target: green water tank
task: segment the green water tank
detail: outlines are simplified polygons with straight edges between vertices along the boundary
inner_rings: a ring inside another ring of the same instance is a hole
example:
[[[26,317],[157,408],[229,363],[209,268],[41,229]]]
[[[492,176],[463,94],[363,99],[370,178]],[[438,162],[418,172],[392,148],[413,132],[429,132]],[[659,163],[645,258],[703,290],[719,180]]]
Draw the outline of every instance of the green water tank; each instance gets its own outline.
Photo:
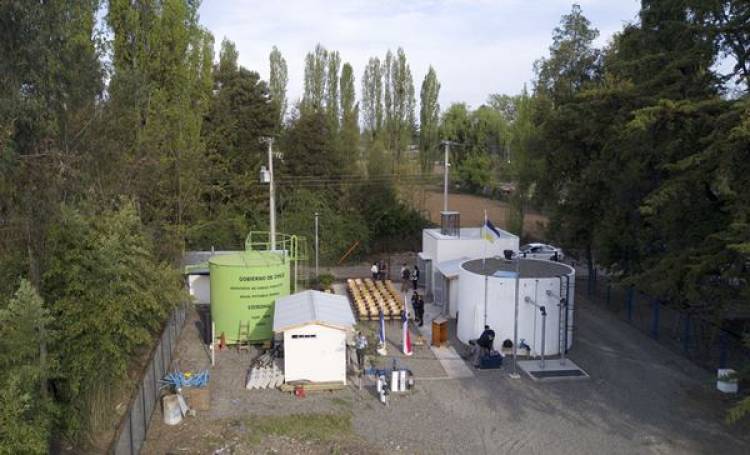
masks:
[[[290,285],[289,262],[282,252],[256,251],[249,251],[234,254],[213,256],[209,261],[211,309],[212,320],[215,325],[215,335],[218,339],[223,334],[228,344],[235,344],[241,341],[257,342],[271,339],[273,335],[272,329],[273,325],[274,303],[277,297],[289,295]]]

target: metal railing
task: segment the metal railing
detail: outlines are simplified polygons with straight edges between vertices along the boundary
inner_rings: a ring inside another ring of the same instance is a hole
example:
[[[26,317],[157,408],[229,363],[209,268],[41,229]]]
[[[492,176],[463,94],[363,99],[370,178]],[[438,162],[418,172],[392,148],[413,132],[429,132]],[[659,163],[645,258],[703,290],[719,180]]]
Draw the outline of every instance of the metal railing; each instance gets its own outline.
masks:
[[[737,332],[703,316],[644,294],[632,287],[626,287],[610,281],[605,277],[597,277],[592,280],[585,276],[576,278],[576,300],[581,299],[587,301],[591,304],[604,307],[615,314],[622,320],[637,328],[653,339],[686,357],[701,367],[711,370],[730,367],[739,370],[750,364],[750,350],[744,343],[743,334]]]

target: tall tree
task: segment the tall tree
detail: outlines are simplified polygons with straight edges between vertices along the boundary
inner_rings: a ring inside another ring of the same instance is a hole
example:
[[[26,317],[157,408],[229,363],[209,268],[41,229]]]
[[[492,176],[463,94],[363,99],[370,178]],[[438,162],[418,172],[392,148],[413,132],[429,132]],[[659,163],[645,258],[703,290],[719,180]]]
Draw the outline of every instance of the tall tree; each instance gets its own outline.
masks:
[[[258,200],[255,179],[249,179],[247,175],[254,175],[266,159],[266,146],[261,139],[273,134],[277,126],[277,112],[267,86],[256,73],[235,65],[233,73],[226,72],[222,77],[225,81],[214,93],[209,110],[204,121],[202,134],[206,145],[206,157],[204,170],[201,174],[201,199],[199,220],[193,223],[188,233],[188,241],[192,248],[209,248],[213,246],[232,248],[242,244],[245,235],[250,228],[265,222],[264,216],[267,212],[267,205]],[[218,64],[217,74],[222,65]]]
[[[360,134],[359,125],[359,105],[356,100],[356,96],[355,81],[353,69],[349,63],[345,63],[342,68],[340,82],[341,132],[341,137],[343,156],[359,156],[359,138]]]
[[[121,192],[135,196],[139,202],[144,222],[153,227],[158,234],[162,256],[174,258],[183,251],[187,226],[194,215],[200,188],[198,180],[203,145],[200,134],[202,121],[208,107],[212,87],[210,62],[213,58],[212,49],[213,37],[197,23],[197,3],[183,0],[167,0],[158,8],[149,3],[132,4],[129,0],[110,0],[107,21],[113,32],[113,74],[110,86],[111,129],[115,133],[110,148],[128,152],[113,155],[114,159],[125,160],[115,177],[121,182]]]
[[[75,0],[68,2],[0,2],[0,76],[0,145],[3,158],[0,162],[0,216],[10,233],[0,241],[13,255],[3,254],[4,258],[19,256],[32,283],[36,286],[41,285],[46,231],[54,221],[56,204],[70,191],[81,186],[73,171],[86,156],[87,150],[85,139],[97,113],[97,99],[102,89],[102,66],[98,59],[98,43],[94,29],[98,2],[94,0]]]
[[[403,49],[399,47],[395,56],[389,50],[386,55],[383,73],[386,144],[391,153],[394,171],[401,158],[401,154],[410,143],[413,136],[415,125],[415,93],[412,75]]]
[[[538,125],[534,116],[534,100],[524,89],[522,94],[514,98],[514,104],[515,120],[510,124],[507,145],[510,150],[510,166],[515,184],[515,190],[511,198],[511,219],[510,223],[514,232],[518,233],[519,237],[523,237],[524,222],[527,206],[535,194],[537,182],[542,173],[540,168],[543,162],[539,157],[541,145],[539,139]]]
[[[339,110],[339,74],[341,63],[341,59],[338,51],[330,51],[328,54],[328,65],[326,77],[326,114],[329,126],[329,132],[335,138],[338,134],[340,125]]]
[[[214,71],[214,80],[218,88],[221,88],[221,86],[235,75],[238,69],[238,62],[239,54],[233,41],[224,38],[221,43],[219,55],[219,61]]]
[[[307,54],[305,58],[304,83],[304,91],[302,99],[302,110],[322,111],[326,100],[326,78],[328,66],[328,52],[321,44],[317,44],[314,51]]]
[[[362,107],[364,122],[364,128],[370,132],[373,136],[379,133],[383,126],[383,72],[380,60],[376,57],[371,57],[364,71],[362,82]]]
[[[288,79],[287,64],[281,53],[275,45],[273,47],[269,57],[270,63],[269,91],[277,122],[277,128],[280,128],[283,124],[287,108],[287,100],[286,95]]]
[[[438,134],[440,107],[438,102],[440,87],[435,70],[430,66],[421,86],[420,97],[420,158],[421,166],[423,171],[429,170],[432,162],[435,156],[435,152],[439,142]]]
[[[585,83],[593,79],[596,75],[599,52],[591,46],[599,34],[599,30],[591,27],[590,21],[584,16],[580,5],[574,3],[570,13],[563,16],[558,27],[553,30],[553,43],[549,49],[550,54],[548,58],[542,58],[535,63],[535,70],[537,77],[535,89],[538,93],[543,94],[551,98],[555,104],[569,98],[582,88]]]

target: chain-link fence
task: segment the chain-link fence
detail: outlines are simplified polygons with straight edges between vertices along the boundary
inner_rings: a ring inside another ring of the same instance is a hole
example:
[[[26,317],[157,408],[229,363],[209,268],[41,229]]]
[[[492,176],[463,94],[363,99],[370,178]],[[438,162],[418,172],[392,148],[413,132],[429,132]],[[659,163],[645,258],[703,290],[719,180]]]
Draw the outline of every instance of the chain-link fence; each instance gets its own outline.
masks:
[[[636,327],[649,336],[666,346],[682,354],[700,366],[712,370],[727,367],[737,369],[750,365],[750,350],[744,344],[742,334],[722,326],[700,315],[695,314],[686,309],[676,307],[644,294],[631,287],[622,286],[611,282],[605,277],[594,275],[593,281],[585,276],[576,278],[576,299],[581,299],[595,305],[601,305],[614,313],[621,319]]]
[[[189,303],[177,307],[172,313],[157,344],[151,354],[150,360],[136,392],[131,400],[128,410],[121,421],[117,432],[109,451],[110,454],[119,455],[131,455],[139,453],[145,439],[148,426],[160,396],[159,380],[165,376],[171,363],[175,346],[185,324]]]

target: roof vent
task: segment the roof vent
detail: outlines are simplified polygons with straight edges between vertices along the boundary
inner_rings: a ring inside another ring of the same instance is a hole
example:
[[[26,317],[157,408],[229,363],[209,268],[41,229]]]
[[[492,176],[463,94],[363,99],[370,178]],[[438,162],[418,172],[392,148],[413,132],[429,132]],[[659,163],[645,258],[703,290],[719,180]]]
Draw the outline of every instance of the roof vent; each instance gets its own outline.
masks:
[[[459,212],[455,211],[441,211],[441,234],[449,236],[459,237],[460,233],[460,216]]]

